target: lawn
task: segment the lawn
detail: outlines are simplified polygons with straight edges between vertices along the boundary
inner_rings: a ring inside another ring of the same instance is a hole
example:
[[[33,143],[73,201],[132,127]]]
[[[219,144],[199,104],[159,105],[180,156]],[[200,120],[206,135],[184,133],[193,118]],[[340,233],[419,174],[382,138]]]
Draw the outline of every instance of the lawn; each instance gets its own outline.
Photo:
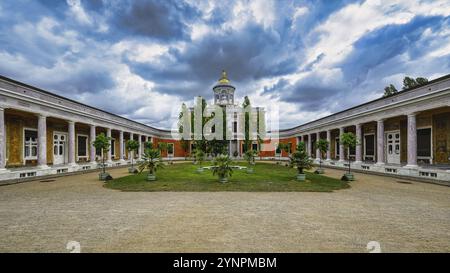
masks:
[[[201,174],[195,173],[198,166],[191,163],[177,163],[179,164],[168,165],[157,171],[157,180],[152,182],[146,181],[147,172],[123,177],[112,180],[105,183],[105,187],[124,191],[191,191],[195,192],[206,191],[239,191],[248,192],[252,191],[259,192],[284,192],[295,191],[300,192],[305,191],[312,192],[328,192],[349,187],[348,183],[332,178],[307,172],[306,181],[296,181],[296,170],[285,166],[267,163],[257,163],[252,174],[247,174],[245,170],[235,170],[227,183],[220,183],[217,177],[212,175],[212,171],[206,170]],[[204,166],[209,165],[206,162]]]

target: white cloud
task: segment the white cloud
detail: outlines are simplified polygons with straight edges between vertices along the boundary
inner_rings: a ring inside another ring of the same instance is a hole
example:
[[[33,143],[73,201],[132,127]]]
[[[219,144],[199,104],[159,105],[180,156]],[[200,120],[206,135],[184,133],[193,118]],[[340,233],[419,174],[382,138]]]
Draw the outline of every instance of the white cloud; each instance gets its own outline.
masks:
[[[88,25],[92,25],[93,21],[91,17],[87,14],[82,5],[80,1],[81,0],[67,0],[67,4],[69,5],[70,16],[71,14],[79,23]]]

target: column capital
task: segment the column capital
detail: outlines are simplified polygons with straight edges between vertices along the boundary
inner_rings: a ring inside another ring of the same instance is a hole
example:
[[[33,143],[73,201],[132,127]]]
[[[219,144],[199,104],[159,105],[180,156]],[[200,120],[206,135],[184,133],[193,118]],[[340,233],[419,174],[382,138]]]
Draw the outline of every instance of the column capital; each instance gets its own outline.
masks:
[[[46,118],[49,116],[43,113],[38,113],[35,115],[39,118]]]
[[[414,117],[418,115],[420,113],[418,112],[411,112],[407,113],[407,116],[410,117]]]
[[[378,124],[379,123],[384,122],[386,119],[387,118],[381,118],[376,120]]]

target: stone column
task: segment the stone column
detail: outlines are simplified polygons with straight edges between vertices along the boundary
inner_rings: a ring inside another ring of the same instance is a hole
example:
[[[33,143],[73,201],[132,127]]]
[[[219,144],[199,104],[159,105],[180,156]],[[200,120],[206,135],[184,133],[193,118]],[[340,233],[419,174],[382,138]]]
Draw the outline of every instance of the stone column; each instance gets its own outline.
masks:
[[[308,137],[307,147],[308,151],[307,152],[309,153],[307,153],[309,157],[311,157],[312,143],[312,134],[309,134]]]
[[[119,152],[119,159],[120,161],[124,161],[124,132],[121,130],[119,133],[119,143],[120,147]]]
[[[417,138],[416,117],[416,113],[410,113],[412,114],[408,114],[407,121],[407,167],[413,168],[417,167]]]
[[[41,114],[39,114],[38,119],[38,166],[42,168],[48,168],[47,163],[47,133],[46,120],[46,116]]]
[[[355,154],[355,163],[361,163],[362,161],[362,124],[357,124],[356,127],[356,136],[357,142]]]
[[[316,160],[320,160],[321,158],[321,154],[320,149],[319,149],[316,147]],[[320,139],[320,132],[317,132],[316,135],[316,145],[317,147],[317,144]]]
[[[142,140],[142,135],[139,134],[138,137],[139,148],[138,149],[138,159],[141,159],[142,157],[142,147],[143,149]]]
[[[5,171],[6,161],[6,142],[5,125],[4,112],[4,108],[1,108],[0,106],[0,171]]]
[[[112,155],[111,146],[110,147],[107,153],[107,159],[106,163],[112,163]],[[107,137],[110,138],[111,138],[111,130],[110,128],[106,128],[107,133]],[[110,139],[110,146],[112,143],[112,142]]]
[[[96,126],[94,125],[90,125],[90,146],[89,144],[90,150],[90,162],[93,164],[97,163],[96,162],[96,150],[94,146],[93,145],[94,140],[95,142],[96,134]]]
[[[385,146],[384,125],[384,121],[385,120],[381,119],[377,121],[377,164],[379,165],[381,165],[385,164],[384,153],[385,155]]]
[[[345,161],[345,153],[344,146],[340,140],[339,142],[339,161]],[[340,130],[339,135],[339,139],[342,137],[340,136],[344,134],[344,127],[341,127]]]
[[[331,130],[327,130],[327,135],[328,147],[326,154],[326,160],[329,161],[331,160],[331,151],[330,147],[331,143]]]
[[[129,158],[127,159],[131,160],[133,158],[134,160],[134,153],[133,151],[129,151]],[[134,134],[130,132],[130,140],[134,140]]]
[[[73,121],[68,121],[68,161],[69,165],[76,165],[75,154],[75,122]]]

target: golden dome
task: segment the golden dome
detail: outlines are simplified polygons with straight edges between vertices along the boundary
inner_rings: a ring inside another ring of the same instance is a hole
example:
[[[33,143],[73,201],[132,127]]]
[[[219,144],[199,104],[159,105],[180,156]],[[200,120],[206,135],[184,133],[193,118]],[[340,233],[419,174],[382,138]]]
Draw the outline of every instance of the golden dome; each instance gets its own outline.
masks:
[[[223,70],[222,73],[222,75],[218,82],[222,84],[227,84],[231,81],[227,78],[227,74],[225,70]]]

